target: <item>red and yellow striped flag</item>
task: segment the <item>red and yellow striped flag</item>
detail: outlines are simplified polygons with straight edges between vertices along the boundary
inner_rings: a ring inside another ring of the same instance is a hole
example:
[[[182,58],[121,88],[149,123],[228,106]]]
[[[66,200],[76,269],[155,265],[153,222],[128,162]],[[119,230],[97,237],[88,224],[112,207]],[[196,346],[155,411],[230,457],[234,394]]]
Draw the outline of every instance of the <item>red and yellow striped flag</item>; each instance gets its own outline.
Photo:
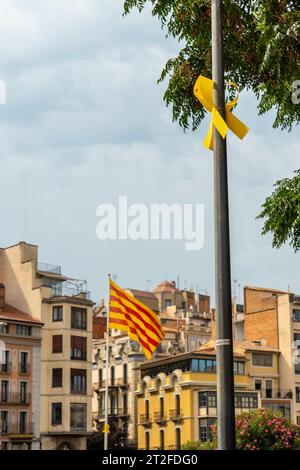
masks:
[[[150,359],[158,346],[161,342],[164,336],[160,322],[156,314],[147,306],[122,289],[114,282],[110,278],[110,301],[109,324],[109,328],[118,329],[127,332],[130,338],[140,344],[147,359]]]

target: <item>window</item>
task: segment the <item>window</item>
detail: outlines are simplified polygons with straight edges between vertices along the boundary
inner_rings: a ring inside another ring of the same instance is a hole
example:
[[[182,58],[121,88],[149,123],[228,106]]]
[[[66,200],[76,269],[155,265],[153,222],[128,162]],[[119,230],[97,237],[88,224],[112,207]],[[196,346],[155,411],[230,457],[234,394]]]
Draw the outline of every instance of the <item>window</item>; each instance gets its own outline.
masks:
[[[160,450],[164,450],[165,444],[164,434],[164,430],[160,430]]]
[[[86,392],[86,370],[84,369],[71,369],[71,393],[85,394]]]
[[[181,405],[180,404],[180,395],[175,395],[175,406],[176,416],[180,416],[181,411],[180,410]]]
[[[53,322],[62,321],[63,321],[63,306],[53,306]]]
[[[24,352],[22,351],[20,355],[20,373],[23,374],[28,374],[29,370],[29,354],[28,352]]]
[[[27,336],[31,336],[32,332],[32,330],[30,326],[21,325],[17,325],[16,330],[16,334],[18,335]]]
[[[101,369],[99,369],[99,387],[101,387],[103,383],[103,370]]]
[[[87,330],[87,310],[82,308],[75,307],[71,307],[71,328]]]
[[[215,408],[217,407],[217,398],[216,393],[209,392],[211,393],[204,392],[200,392],[198,397],[199,407],[200,408],[204,407]]]
[[[145,414],[146,420],[149,420],[150,411],[149,406],[149,400],[146,400],[145,403]]]
[[[216,360],[198,359],[192,359],[192,371],[195,372],[210,372],[215,373],[216,371]]]
[[[28,423],[27,416],[28,418],[28,413],[23,411],[21,411],[19,417],[19,431],[22,435],[23,434],[28,432],[27,427]]]
[[[123,410],[124,414],[127,414],[128,412],[128,396],[126,392],[123,396]]]
[[[1,411],[0,420],[1,418],[1,430],[2,434],[4,434],[8,433],[8,411]]]
[[[164,416],[164,398],[162,397],[160,397],[160,417],[163,418]]]
[[[113,365],[110,370],[111,380],[111,385],[114,386],[115,384],[115,369]]]
[[[300,309],[293,309],[292,316],[293,321],[296,322],[300,322]]]
[[[11,365],[10,362],[10,351],[6,350],[0,350],[1,358],[2,359],[0,362],[0,372],[10,372]]]
[[[176,450],[180,450],[181,446],[181,432],[180,428],[176,428],[175,431],[175,438],[176,446]]]
[[[62,403],[52,403],[52,426],[62,425]]]
[[[208,394],[207,399],[207,406],[210,408],[216,408],[217,404],[217,398],[215,394]]]
[[[52,338],[52,352],[55,353],[62,353],[63,351],[63,336],[61,335],[54,335]]]
[[[243,361],[234,361],[234,374],[237,375],[244,375],[245,373],[245,365]]]
[[[258,406],[257,394],[246,394],[236,393],[235,396],[235,407],[238,408],[244,408],[248,409],[257,408]]]
[[[150,434],[147,430],[147,432],[145,432],[145,448],[146,450],[150,450]]]
[[[87,338],[85,337],[71,336],[71,359],[74,360],[81,360],[86,361],[87,355]]]
[[[273,385],[272,380],[266,380],[265,385],[266,383],[266,398],[272,398],[273,394]]]
[[[3,334],[8,334],[9,330],[9,328],[8,323],[1,323],[0,326],[0,333]]]
[[[294,343],[293,347],[294,347],[298,349],[300,349],[300,334],[298,333],[294,333],[293,337],[294,339]]]
[[[300,362],[299,364],[295,364],[295,374],[300,374]]]
[[[127,384],[128,380],[128,368],[127,364],[124,364],[123,367],[123,383],[126,384]]]
[[[300,403],[300,387],[296,387],[296,403]]]
[[[166,299],[165,302],[165,308],[170,307],[172,305],[172,301],[170,299]]]
[[[208,406],[207,405],[207,397],[206,393],[202,393],[204,392],[198,394],[200,395],[198,397],[199,401],[199,408],[204,407]]]
[[[208,426],[207,419],[200,419],[200,423],[199,434],[200,440],[201,442],[205,442],[207,441],[209,437],[208,432]]]
[[[62,387],[62,374],[63,369],[61,368],[53,368],[52,371],[52,388],[57,388]]]
[[[2,380],[1,383],[1,402],[5,402],[4,403],[8,402],[9,394],[9,381],[5,380]]]
[[[258,391],[262,391],[262,380],[259,379],[255,379],[255,390]]]
[[[71,404],[70,407],[70,424],[71,430],[85,432],[86,430],[86,405],[84,404]]]
[[[272,354],[264,353],[253,353],[252,356],[252,364],[255,366],[268,367],[272,367],[273,361],[273,356]]]
[[[298,416],[296,417],[297,421],[297,425],[300,425],[300,416]]]
[[[20,383],[20,402],[23,403],[28,403],[29,396],[28,395],[28,382],[22,381]]]

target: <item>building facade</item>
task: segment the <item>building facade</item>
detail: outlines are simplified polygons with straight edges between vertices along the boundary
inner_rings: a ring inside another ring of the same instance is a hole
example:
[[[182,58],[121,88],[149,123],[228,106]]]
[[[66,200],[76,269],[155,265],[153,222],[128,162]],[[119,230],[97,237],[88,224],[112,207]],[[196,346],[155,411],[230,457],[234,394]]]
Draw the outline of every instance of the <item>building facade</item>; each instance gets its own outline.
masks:
[[[62,449],[85,449],[87,437],[92,430],[92,332],[93,304],[89,299],[85,281],[74,280],[62,275],[60,267],[41,263],[38,259],[38,247],[22,242],[17,245],[0,250],[0,281],[5,285],[7,301],[22,311],[42,322],[43,326],[41,330],[42,338],[40,369],[40,425],[41,449],[49,450]]]
[[[194,352],[181,354],[176,356],[163,359],[157,359],[140,365],[141,379],[136,394],[138,401],[138,449],[154,450],[159,449],[180,449],[183,443],[190,441],[207,441],[210,437],[210,427],[217,419],[216,366],[216,353],[213,339]],[[254,343],[241,341],[234,344],[234,354],[235,404],[236,414],[253,409],[261,407],[263,402],[264,392],[256,386],[256,376],[263,380],[272,382],[272,393],[277,394],[279,385],[278,364],[279,351],[275,348],[267,347]],[[290,408],[290,400],[284,400],[281,406]],[[268,402],[269,398],[265,398],[265,403]]]
[[[42,323],[38,320],[6,303],[5,298],[5,286],[0,283],[0,450],[38,450],[40,446],[40,386],[41,332]]]
[[[162,342],[157,349],[154,356],[163,358],[189,351],[208,341],[211,333],[210,324],[210,300],[208,296],[198,296],[194,293],[177,289],[174,282],[163,281],[151,292],[134,289],[126,289],[129,293],[152,309],[160,319],[165,336]],[[109,423],[122,429],[127,435],[126,445],[136,446],[138,438],[138,420],[136,391],[140,376],[139,365],[147,361],[139,345],[133,341],[123,332],[116,330],[111,330],[109,341]],[[99,326],[99,320],[107,315],[107,310],[103,304],[95,309],[94,330],[97,337],[93,339],[93,417],[95,429],[102,429],[104,421],[105,381],[106,373],[106,338],[99,338],[97,333],[103,331]]]
[[[264,288],[247,286],[244,290],[244,302],[245,302],[243,319],[244,327],[244,335],[246,339],[258,338],[279,349],[281,353],[279,360],[280,384],[280,395],[276,398],[289,398],[291,402],[291,419],[296,424],[300,424],[300,357],[299,353],[300,345],[300,296],[288,292]]]

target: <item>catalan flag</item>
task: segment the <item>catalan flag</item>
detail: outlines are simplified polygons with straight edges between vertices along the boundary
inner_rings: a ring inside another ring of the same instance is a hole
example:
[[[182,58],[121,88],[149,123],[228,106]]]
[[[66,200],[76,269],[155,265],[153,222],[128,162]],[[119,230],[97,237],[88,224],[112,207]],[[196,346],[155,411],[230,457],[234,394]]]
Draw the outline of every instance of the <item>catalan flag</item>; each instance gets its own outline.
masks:
[[[122,289],[114,282],[110,278],[110,300],[109,323],[109,328],[118,329],[127,332],[130,338],[140,344],[147,359],[150,359],[158,346],[161,342],[164,336],[160,322],[156,314],[147,306]]]

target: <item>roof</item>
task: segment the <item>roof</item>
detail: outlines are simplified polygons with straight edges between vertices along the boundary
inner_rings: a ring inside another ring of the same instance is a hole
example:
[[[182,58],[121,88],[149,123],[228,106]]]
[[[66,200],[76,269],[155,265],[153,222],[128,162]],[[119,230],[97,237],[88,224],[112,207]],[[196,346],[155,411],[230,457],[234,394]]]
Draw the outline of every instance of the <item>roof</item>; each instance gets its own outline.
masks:
[[[271,352],[275,352],[279,353],[280,351],[278,349],[263,344],[259,344],[251,341],[243,340],[238,341],[234,341],[233,345],[233,349],[234,355],[240,355],[247,351],[254,351]],[[215,344],[215,340],[212,339],[200,346],[196,351],[207,354],[216,354]]]
[[[266,288],[254,286],[250,286],[249,285],[245,286],[245,289],[250,289],[258,291],[262,291],[274,293],[281,294],[289,294],[289,292],[288,291],[278,290],[279,289]]]
[[[148,291],[135,289],[127,288],[126,290],[130,291],[130,293],[134,296],[138,296],[148,298],[152,298],[150,299],[156,300],[156,299],[155,295],[151,292]]]
[[[173,292],[177,291],[180,292],[177,288],[175,283],[170,281],[164,280],[166,281],[162,281],[153,291],[153,293],[168,292]]]
[[[3,308],[0,309],[0,319],[3,320],[20,322],[34,324],[42,326],[43,324],[41,321],[34,317],[24,312],[18,310],[10,305],[6,303],[5,303]]]

